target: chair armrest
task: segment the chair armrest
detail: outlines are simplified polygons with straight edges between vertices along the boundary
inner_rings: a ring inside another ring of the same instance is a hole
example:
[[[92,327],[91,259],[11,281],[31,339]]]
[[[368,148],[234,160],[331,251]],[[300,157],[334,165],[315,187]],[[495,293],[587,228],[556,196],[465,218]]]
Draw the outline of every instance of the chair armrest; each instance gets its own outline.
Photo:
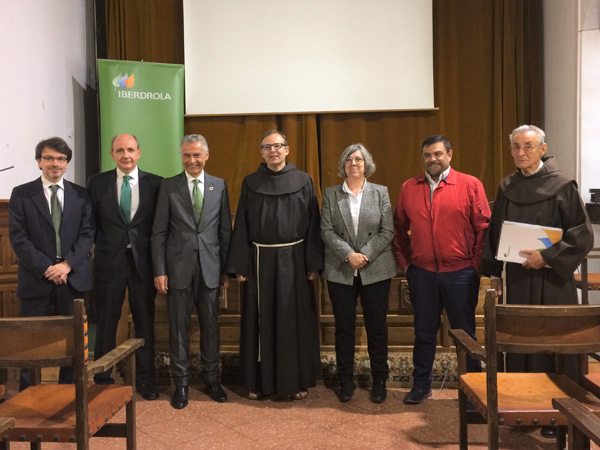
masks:
[[[557,398],[551,400],[553,406],[568,419],[568,422],[597,444],[600,444],[600,418],[598,417],[581,404],[578,400],[571,398],[566,398],[556,399]]]
[[[15,426],[15,419],[10,417],[0,417],[0,433],[1,433]]]
[[[485,362],[486,358],[486,354],[484,348],[468,335],[464,330],[460,329],[450,329],[449,333],[453,339],[456,347],[464,350],[471,358]]]
[[[104,372],[113,367],[119,362],[132,354],[144,344],[144,339],[138,338],[133,338],[126,341],[97,360],[89,364],[88,365],[88,375],[92,375]]]

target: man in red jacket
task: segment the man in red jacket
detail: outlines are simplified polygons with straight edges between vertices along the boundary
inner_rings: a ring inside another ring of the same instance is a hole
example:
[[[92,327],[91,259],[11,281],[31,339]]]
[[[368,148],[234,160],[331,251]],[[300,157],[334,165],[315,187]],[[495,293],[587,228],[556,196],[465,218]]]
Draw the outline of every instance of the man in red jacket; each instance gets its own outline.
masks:
[[[422,145],[422,152],[426,172],[405,182],[401,190],[394,218],[395,226],[394,249],[397,262],[407,278],[414,315],[415,342],[413,352],[413,387],[404,400],[404,404],[418,404],[431,395],[432,368],[436,351],[436,338],[439,327],[442,308],[446,310],[452,329],[464,329],[471,337],[475,338],[475,310],[477,305],[480,279],[478,271],[484,244],[484,236],[491,214],[482,183],[474,177],[451,169],[452,149],[447,139],[439,134],[426,138]],[[467,364],[468,371],[480,371],[479,361],[469,360]]]

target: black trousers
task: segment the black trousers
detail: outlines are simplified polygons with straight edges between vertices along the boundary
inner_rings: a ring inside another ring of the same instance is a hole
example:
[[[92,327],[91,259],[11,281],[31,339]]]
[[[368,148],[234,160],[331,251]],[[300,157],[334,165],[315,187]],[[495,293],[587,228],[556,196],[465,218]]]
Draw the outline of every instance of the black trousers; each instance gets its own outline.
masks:
[[[389,374],[388,358],[387,319],[389,291],[392,279],[385,280],[367,285],[362,284],[360,276],[355,276],[353,285],[348,285],[327,281],[329,295],[332,303],[335,320],[335,342],[338,377],[340,382],[352,380],[354,375],[354,360],[357,299],[360,295],[367,337],[372,377],[373,381],[386,381]]]
[[[136,383],[143,383],[152,379],[154,374],[154,331],[156,290],[152,279],[144,280],[138,273],[131,250],[128,248],[123,259],[115,264],[114,277],[110,282],[95,281],[94,291],[95,295],[95,309],[97,317],[97,330],[94,353],[96,360],[116,347],[116,336],[118,325],[121,315],[126,289],[128,293],[128,300],[135,329],[135,337],[144,339],[144,345],[136,351]],[[94,378],[97,383],[107,383],[112,381],[110,376],[111,370],[100,374],[96,374]]]
[[[72,288],[69,283],[62,285],[54,285],[48,295],[38,297],[20,298],[20,313],[22,317],[33,317],[57,315],[73,315],[73,303],[75,298],[81,298],[81,293]],[[59,384],[70,384],[74,383],[73,366],[61,367],[59,373]],[[22,391],[31,385],[32,374],[30,369],[22,369],[20,373],[20,378],[19,391]]]
[[[432,371],[436,350],[437,336],[440,324],[442,309],[446,310],[450,325],[454,329],[462,329],[475,339],[475,310],[477,305],[480,279],[478,274],[472,266],[458,271],[442,273],[431,272],[411,264],[406,275],[408,283],[411,303],[414,309],[415,339],[413,350],[413,371],[414,385],[425,389],[429,389],[432,379]],[[467,370],[472,372],[481,370],[480,362],[468,357],[467,362]]]
[[[189,384],[190,371],[189,348],[189,336],[190,320],[194,306],[196,307],[200,328],[200,348],[203,367],[202,376],[207,383],[218,382],[220,373],[220,346],[218,316],[219,288],[209,289],[205,284],[199,264],[193,276],[191,285],[184,289],[169,288],[167,296],[169,323],[170,367],[175,386],[185,386]]]

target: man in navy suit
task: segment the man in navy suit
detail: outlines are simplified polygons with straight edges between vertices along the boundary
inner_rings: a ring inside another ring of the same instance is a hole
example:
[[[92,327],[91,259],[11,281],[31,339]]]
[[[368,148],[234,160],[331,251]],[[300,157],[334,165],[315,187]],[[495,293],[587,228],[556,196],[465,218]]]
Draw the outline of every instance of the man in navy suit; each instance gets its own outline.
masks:
[[[200,346],[204,380],[208,394],[216,402],[227,402],[227,395],[220,385],[220,351],[218,313],[220,287],[227,286],[228,280],[223,271],[228,252],[232,228],[227,187],[224,180],[207,174],[203,169],[209,157],[209,149],[204,137],[197,134],[184,136],[180,144],[182,162],[185,170],[181,174],[161,181],[152,233],[152,255],[156,289],[167,294],[169,324],[170,366],[175,386],[171,404],[174,409],[184,409],[188,403],[188,388],[190,372],[189,349],[189,325],[193,307],[197,309],[200,326]]]
[[[26,317],[73,314],[73,300],[92,287],[92,277],[88,257],[93,242],[94,226],[91,203],[86,189],[63,179],[63,176],[72,157],[72,151],[64,140],[54,137],[38,142],[35,151],[35,157],[42,174],[40,178],[14,188],[11,195],[9,207],[9,236],[12,247],[19,261],[17,295],[20,300],[21,316]],[[59,383],[73,383],[73,367],[62,367],[59,376]],[[21,370],[20,391],[32,384],[30,370]]]
[[[93,207],[96,229],[93,271],[94,275],[94,295],[97,318],[97,331],[94,355],[97,359],[116,347],[116,334],[126,290],[135,328],[136,337],[145,339],[144,346],[136,352],[136,377],[138,390],[146,400],[156,400],[159,394],[152,381],[154,366],[154,326],[156,290],[154,286],[151,265],[150,240],[157,194],[162,177],[141,170],[136,166],[142,151],[135,136],[126,133],[113,137],[110,153],[118,168],[91,177],[87,185]],[[95,376],[96,383],[113,383],[109,371]]]

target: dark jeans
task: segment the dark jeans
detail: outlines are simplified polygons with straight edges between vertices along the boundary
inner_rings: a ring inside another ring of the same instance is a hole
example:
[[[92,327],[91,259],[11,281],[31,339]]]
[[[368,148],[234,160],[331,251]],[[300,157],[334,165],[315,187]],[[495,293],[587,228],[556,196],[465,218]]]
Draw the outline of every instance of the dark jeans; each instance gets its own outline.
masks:
[[[388,300],[391,281],[390,279],[367,285],[362,285],[360,276],[356,276],[353,286],[327,281],[329,295],[332,303],[336,329],[335,336],[335,342],[338,377],[340,382],[352,380],[353,375],[355,344],[356,313],[357,297],[360,296],[368,342],[368,350],[373,381],[386,381],[389,374],[389,368],[387,360],[388,354],[387,325]]]
[[[75,290],[68,284],[54,286],[49,294],[45,296],[24,298],[20,298],[20,313],[22,317],[34,317],[56,315],[73,315],[73,303],[75,298],[81,297],[81,293]],[[73,371],[73,366],[61,367],[59,373],[59,384],[71,384],[74,382]],[[20,375],[19,391],[24,390],[32,384],[32,371],[29,369],[22,369]]]
[[[442,309],[445,309],[452,329],[462,329],[475,339],[475,311],[478,300],[480,278],[477,272],[472,266],[457,271],[441,273],[431,272],[411,264],[406,275],[409,287],[411,303],[414,309],[414,318],[415,340],[413,351],[413,371],[414,385],[425,389],[429,389],[432,379],[432,369],[436,351],[437,336],[440,324]],[[471,372],[481,371],[481,366],[479,361],[467,358],[467,370]]]

